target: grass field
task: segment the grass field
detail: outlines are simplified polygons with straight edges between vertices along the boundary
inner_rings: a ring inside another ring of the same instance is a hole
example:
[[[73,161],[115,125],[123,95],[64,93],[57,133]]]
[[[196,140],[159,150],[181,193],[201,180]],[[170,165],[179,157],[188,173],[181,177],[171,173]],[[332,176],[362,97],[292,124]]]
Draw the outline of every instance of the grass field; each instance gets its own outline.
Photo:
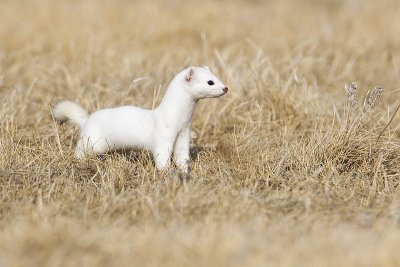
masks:
[[[345,266],[400,266],[400,134],[399,130],[400,114],[396,115],[400,94],[400,2],[393,0],[255,1],[131,1],[3,0],[0,6],[0,266]],[[174,171],[157,172],[148,153],[113,153],[80,161],[73,156],[79,130],[70,124],[57,125],[50,115],[51,107],[60,100],[76,101],[89,110],[130,104],[150,108],[158,104],[171,78],[180,70],[191,65],[208,65],[231,89],[221,98],[200,101],[193,123],[192,160],[192,178],[183,186]],[[343,85],[357,81],[356,93],[350,86],[347,96]],[[374,87],[384,86],[383,94]]]

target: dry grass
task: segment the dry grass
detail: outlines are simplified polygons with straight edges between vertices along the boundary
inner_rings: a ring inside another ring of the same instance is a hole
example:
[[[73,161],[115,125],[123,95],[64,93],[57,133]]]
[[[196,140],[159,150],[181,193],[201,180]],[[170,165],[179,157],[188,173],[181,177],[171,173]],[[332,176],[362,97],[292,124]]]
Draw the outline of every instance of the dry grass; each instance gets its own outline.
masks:
[[[400,193],[399,188],[400,156],[399,113],[386,128],[395,111],[400,93],[400,5],[395,0],[309,1],[188,1],[19,1],[4,0],[0,6],[0,266],[400,266]],[[90,110],[127,104],[151,107],[158,102],[168,82],[176,72],[187,66],[208,64],[231,89],[223,98],[202,101],[196,113],[193,130],[198,134],[193,143],[192,179],[183,187],[173,172],[159,173],[146,153],[114,153],[80,162],[73,155],[78,130],[70,125],[57,126],[50,116],[50,106],[60,99],[75,100]],[[358,81],[357,97],[344,93],[344,83]],[[374,104],[374,92],[367,96],[367,90],[383,84],[386,90]]]

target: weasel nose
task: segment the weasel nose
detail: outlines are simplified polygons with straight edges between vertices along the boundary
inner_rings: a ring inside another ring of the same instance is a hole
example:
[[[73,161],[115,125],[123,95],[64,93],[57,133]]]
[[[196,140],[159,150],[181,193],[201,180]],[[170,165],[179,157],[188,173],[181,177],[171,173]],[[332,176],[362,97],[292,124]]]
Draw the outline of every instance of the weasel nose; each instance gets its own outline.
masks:
[[[224,87],[223,90],[224,94],[225,93],[228,91],[228,87]]]

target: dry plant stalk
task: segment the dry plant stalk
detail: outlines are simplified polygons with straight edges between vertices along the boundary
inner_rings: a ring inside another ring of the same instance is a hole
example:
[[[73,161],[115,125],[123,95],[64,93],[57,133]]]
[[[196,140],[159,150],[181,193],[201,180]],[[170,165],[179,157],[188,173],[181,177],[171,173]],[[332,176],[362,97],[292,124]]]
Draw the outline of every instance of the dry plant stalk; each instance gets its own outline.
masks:
[[[369,116],[368,114],[372,109],[383,92],[384,91],[383,86],[376,86],[365,95],[363,105],[361,110],[358,110],[358,103],[356,98],[357,94],[357,84],[354,82],[350,83],[346,83],[344,87],[345,92],[348,100],[349,105],[345,105],[344,115],[346,119],[342,125],[342,128],[346,129],[346,134],[350,135],[355,131],[361,130],[369,120]]]

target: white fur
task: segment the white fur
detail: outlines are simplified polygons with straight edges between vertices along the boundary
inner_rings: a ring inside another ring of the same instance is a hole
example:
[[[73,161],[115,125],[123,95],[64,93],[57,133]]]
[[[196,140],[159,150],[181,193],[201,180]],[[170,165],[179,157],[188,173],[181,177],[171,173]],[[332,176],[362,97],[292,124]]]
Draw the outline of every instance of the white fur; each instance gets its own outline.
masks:
[[[88,113],[80,106],[70,101],[63,101],[55,106],[52,112],[54,117],[56,120],[61,122],[69,120],[78,125],[82,128],[88,117]]]
[[[76,150],[77,157],[81,158],[86,154],[101,154],[113,149],[127,148],[132,149],[147,149],[153,154],[157,169],[166,169],[169,165],[172,153],[176,164],[183,172],[188,172],[190,131],[193,115],[198,99],[223,96],[228,89],[207,67],[191,67],[180,72],[171,82],[162,101],[158,107],[152,110],[145,109],[133,106],[124,106],[96,111],[89,116],[81,107],[74,103],[67,101],[59,103],[53,110],[54,118],[59,121],[69,119],[80,127],[81,131]],[[214,85],[207,84],[209,80],[214,81]]]

